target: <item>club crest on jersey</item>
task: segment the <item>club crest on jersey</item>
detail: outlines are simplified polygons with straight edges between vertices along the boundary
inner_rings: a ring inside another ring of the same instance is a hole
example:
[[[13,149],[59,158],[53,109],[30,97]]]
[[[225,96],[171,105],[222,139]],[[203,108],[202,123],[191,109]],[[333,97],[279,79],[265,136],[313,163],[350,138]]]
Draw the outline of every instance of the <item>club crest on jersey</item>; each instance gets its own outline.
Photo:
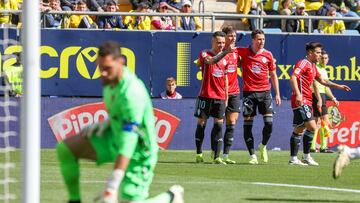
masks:
[[[202,56],[204,59],[207,55],[207,53],[206,52],[202,52]]]
[[[227,71],[228,73],[232,73],[236,71],[235,65],[231,64],[233,65],[229,65]]]
[[[212,73],[213,76],[218,77],[223,77],[223,71],[219,69],[214,69]]]
[[[262,60],[263,63],[267,63],[267,58],[265,57],[263,57]]]
[[[261,72],[261,70],[260,65],[259,67],[256,63],[254,66],[252,66],[251,70],[252,72],[257,74]]]
[[[224,67],[227,63],[227,62],[224,58],[223,61],[222,60]]]

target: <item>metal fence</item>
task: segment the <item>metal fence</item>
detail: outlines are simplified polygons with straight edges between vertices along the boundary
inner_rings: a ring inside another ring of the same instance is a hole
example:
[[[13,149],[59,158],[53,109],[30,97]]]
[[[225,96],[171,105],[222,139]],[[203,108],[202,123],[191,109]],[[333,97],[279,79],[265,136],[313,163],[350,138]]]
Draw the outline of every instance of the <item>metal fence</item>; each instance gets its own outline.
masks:
[[[308,21],[309,26],[308,30],[308,34],[311,34],[313,23],[313,21],[318,20],[342,20],[347,22],[352,21],[360,21],[360,17],[340,17],[318,16],[311,16],[277,15],[247,15],[241,14],[219,13],[160,13],[152,12],[148,13],[128,12],[99,12],[89,11],[85,12],[71,11],[51,11],[47,12],[43,12],[42,14],[60,14],[65,16],[76,15],[106,16],[146,16],[153,17],[151,16],[170,17],[174,17],[176,23],[175,30],[178,31],[178,17],[201,17],[203,21],[206,19],[211,19],[211,31],[213,32],[215,29],[215,21],[220,19],[224,20],[239,20],[244,18],[253,19],[258,19],[260,22],[260,29],[264,28],[263,27],[263,23],[264,19],[273,20],[303,19]],[[0,14],[10,14],[8,13],[17,14],[21,14],[23,11],[13,10],[0,10]]]

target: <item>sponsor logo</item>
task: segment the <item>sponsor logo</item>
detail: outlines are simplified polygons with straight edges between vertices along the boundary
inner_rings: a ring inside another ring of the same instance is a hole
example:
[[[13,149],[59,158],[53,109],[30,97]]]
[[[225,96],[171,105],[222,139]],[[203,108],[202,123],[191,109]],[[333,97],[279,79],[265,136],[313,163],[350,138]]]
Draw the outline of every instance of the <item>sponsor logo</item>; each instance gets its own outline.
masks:
[[[214,69],[212,75],[216,77],[223,77],[223,71],[219,69]]]
[[[329,120],[329,126],[331,129],[331,135],[328,143],[328,147],[332,147],[340,144],[349,146],[350,147],[356,147],[360,145],[360,112],[353,110],[360,106],[360,102],[356,101],[341,101],[339,107],[333,106],[329,106],[328,110]],[[332,104],[332,102],[328,102],[328,104]]]
[[[252,66],[251,71],[254,73],[259,74],[261,71],[261,66],[260,68],[259,64],[254,64],[256,65]]]
[[[63,111],[59,113],[48,118],[48,122],[54,134],[57,141],[60,141],[64,139],[75,135],[79,133],[83,128],[95,123],[103,121],[108,118],[108,113],[103,102],[97,103],[92,103],[74,107]],[[180,119],[173,115],[169,113],[159,109],[154,108],[155,122],[155,128],[157,139],[158,144],[161,149],[166,149],[170,143],[175,132],[177,128],[180,123]]]
[[[227,71],[229,73],[231,73],[236,72],[236,69],[235,65],[229,65]]]

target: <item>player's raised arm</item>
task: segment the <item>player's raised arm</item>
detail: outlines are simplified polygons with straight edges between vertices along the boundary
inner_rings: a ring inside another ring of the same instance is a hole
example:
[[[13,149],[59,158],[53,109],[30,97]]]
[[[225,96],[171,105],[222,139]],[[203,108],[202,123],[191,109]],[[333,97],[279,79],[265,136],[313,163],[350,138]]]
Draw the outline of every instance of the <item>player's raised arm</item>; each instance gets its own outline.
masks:
[[[218,62],[223,58],[229,53],[233,50],[232,49],[228,49],[226,50],[225,50],[221,52],[214,56],[211,56],[207,55],[204,59],[204,63],[207,64],[214,64]]]
[[[346,85],[343,85],[335,83],[323,78],[320,76],[315,78],[319,83],[320,83],[325,86],[329,87],[330,88],[334,88],[341,89],[345,91],[349,91],[352,89]]]

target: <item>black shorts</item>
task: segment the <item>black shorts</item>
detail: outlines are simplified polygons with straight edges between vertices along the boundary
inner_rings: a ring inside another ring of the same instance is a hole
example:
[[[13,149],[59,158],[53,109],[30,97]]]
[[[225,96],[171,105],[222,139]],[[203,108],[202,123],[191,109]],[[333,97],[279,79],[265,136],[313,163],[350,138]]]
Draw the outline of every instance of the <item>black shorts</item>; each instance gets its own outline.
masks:
[[[220,118],[220,119],[225,117],[225,100],[206,98],[202,97],[198,97],[196,101],[194,116],[200,118],[204,118],[206,119],[210,117],[210,116],[216,118]]]
[[[239,113],[240,111],[240,94],[232,94],[234,95],[229,95],[228,101],[228,105],[226,109],[227,112],[235,112]]]
[[[326,94],[324,93],[320,93],[322,101],[321,111],[320,113],[317,107],[317,104],[318,100],[315,95],[316,94],[311,95],[313,96],[312,104],[313,112],[314,117],[320,117],[325,115],[329,113],[327,113],[326,98]]]
[[[294,116],[293,121],[293,126],[296,127],[301,127],[307,122],[314,119],[312,112],[312,107],[308,105],[303,105],[303,106],[293,109]]]
[[[258,109],[259,113],[263,115],[266,114],[272,114],[273,112],[272,97],[270,90],[266,91],[261,91],[257,92],[245,91],[243,94],[243,116],[246,117],[250,116],[251,117],[255,116],[257,114],[256,109]]]

